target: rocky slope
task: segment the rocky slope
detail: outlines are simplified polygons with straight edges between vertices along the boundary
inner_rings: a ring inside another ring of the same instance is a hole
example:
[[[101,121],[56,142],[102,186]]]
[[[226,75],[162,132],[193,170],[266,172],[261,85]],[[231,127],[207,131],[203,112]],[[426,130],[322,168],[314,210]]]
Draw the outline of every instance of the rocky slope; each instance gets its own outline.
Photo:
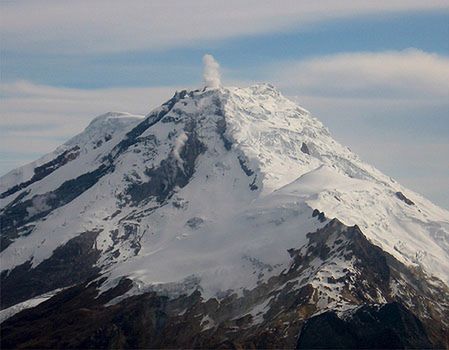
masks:
[[[449,213],[379,172],[332,139],[327,129],[306,111],[285,98],[271,85],[264,84],[245,88],[224,88],[177,92],[172,99],[143,117],[111,112],[94,120],[85,131],[42,159],[6,174],[0,181],[2,289],[2,347],[259,347],[309,348],[314,347],[449,347],[448,331],[449,301]]]

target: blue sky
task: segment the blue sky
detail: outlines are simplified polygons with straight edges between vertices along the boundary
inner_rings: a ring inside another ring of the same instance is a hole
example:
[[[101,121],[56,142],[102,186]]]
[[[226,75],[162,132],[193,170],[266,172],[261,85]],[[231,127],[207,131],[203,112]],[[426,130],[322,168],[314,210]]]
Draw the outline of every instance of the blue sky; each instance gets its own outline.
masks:
[[[405,185],[449,209],[449,55],[449,1],[313,1],[193,1],[189,2],[169,1],[84,1],[70,2],[49,0],[5,2],[0,3],[1,62],[0,169],[1,174],[44,154],[83,129],[92,118],[112,109],[144,114],[170,96],[175,89],[201,86],[202,56],[210,52],[221,64],[224,84],[244,85],[267,80],[324,122],[336,139],[347,145],[363,158]]]

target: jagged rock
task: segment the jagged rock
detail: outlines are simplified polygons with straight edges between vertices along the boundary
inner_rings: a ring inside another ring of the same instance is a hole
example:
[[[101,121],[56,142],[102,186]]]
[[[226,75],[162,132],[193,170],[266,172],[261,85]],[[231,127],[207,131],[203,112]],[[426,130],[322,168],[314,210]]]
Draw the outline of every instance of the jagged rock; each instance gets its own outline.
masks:
[[[310,155],[310,152],[307,145],[305,145],[307,144],[303,142],[301,147],[301,151],[306,154]]]
[[[415,203],[409,199],[401,192],[396,192],[395,194],[397,198],[398,198],[404,202],[408,205],[415,205]]]
[[[363,306],[344,319],[339,318],[334,312],[327,312],[311,318],[305,322],[298,340],[296,349],[322,349],[326,348],[341,349],[400,349],[404,348],[419,349],[428,349],[433,347],[420,320],[411,312],[398,303],[389,303],[381,306]]]

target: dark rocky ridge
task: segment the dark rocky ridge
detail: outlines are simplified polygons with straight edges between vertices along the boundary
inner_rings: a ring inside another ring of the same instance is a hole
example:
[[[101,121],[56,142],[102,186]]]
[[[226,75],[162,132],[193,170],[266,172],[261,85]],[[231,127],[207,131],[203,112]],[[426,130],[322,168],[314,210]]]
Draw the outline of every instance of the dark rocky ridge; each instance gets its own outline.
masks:
[[[35,348],[225,348],[273,348],[318,347],[345,348],[354,346],[415,348],[430,347],[449,347],[447,316],[449,293],[442,283],[439,288],[436,281],[429,283],[416,271],[411,270],[368,241],[357,226],[347,227],[334,218],[322,229],[308,235],[310,241],[306,246],[290,251],[293,263],[289,269],[248,291],[241,297],[231,294],[219,299],[204,300],[199,291],[173,298],[151,292],[127,298],[116,304],[105,306],[112,298],[120,295],[130,288],[130,281],[124,280],[114,289],[97,298],[96,284],[81,284],[66,290],[34,308],[22,311],[2,324],[2,348],[18,347]],[[341,298],[355,306],[362,306],[355,312],[340,320],[332,311],[316,317],[318,295],[326,290],[314,286],[312,281],[322,269],[332,264],[338,255],[354,259],[356,269],[333,283],[342,283]],[[251,314],[252,308],[268,301],[264,316]],[[400,292],[392,292],[390,285],[395,281],[401,281]],[[313,340],[317,332],[328,336],[320,343]],[[378,307],[379,292],[386,301],[386,306]],[[319,260],[323,264],[317,271],[310,268]],[[319,325],[322,329],[317,329],[312,325]]]
[[[19,237],[20,228],[29,223],[43,218],[55,209],[64,205],[70,202],[92,186],[103,176],[110,170],[109,166],[102,165],[93,171],[81,175],[74,179],[65,182],[55,190],[41,195],[35,195],[30,199],[23,201],[14,201],[3,209],[0,216],[0,234],[2,238],[2,245],[1,250],[6,249],[12,242],[15,238]],[[34,209],[31,213],[29,209]]]
[[[408,205],[415,205],[415,203],[408,198],[401,192],[396,192],[395,194],[397,198],[404,202]]]
[[[2,288],[1,299],[1,309],[3,309],[47,292],[72,285],[81,283],[98,275],[100,269],[95,264],[100,254],[95,248],[95,241],[99,232],[86,232],[70,240],[64,245],[56,249],[51,257],[45,260],[33,269],[30,261],[16,267],[10,271],[3,271],[0,278]]]
[[[127,191],[134,203],[138,203],[156,197],[158,202],[162,203],[173,194],[173,190],[176,186],[183,187],[188,184],[189,180],[195,171],[195,162],[198,156],[206,150],[205,146],[199,139],[194,126],[190,124],[186,130],[188,137],[182,150],[180,156],[184,164],[182,170],[179,166],[176,159],[172,156],[162,161],[160,165],[156,168],[148,169],[145,174],[149,176],[150,181],[138,184],[138,183],[131,184]]]
[[[379,306],[364,305],[348,319],[341,319],[333,312],[328,312],[311,318],[305,322],[298,340],[297,349],[325,349],[329,348],[340,349],[393,349],[412,348],[427,349],[435,347],[430,341],[421,322],[414,314],[399,303],[395,302]]]
[[[59,155],[54,159],[34,169],[34,174],[30,180],[26,181],[14,186],[6,191],[0,194],[0,199],[5,198],[17,192],[42,179],[50,174],[62,166],[73,160],[77,158],[79,154],[79,146],[74,147],[65,151]]]

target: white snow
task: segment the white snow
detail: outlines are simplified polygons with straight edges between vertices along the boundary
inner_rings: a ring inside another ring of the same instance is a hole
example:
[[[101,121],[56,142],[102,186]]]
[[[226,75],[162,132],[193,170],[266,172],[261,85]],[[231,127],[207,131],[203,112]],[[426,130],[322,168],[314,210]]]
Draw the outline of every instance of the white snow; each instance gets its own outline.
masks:
[[[49,299],[61,291],[63,289],[57,289],[52,291],[38,296],[5,309],[0,310],[0,324],[11,317],[23,310],[34,307]]]
[[[274,297],[270,297],[263,301],[262,303],[258,304],[254,307],[253,307],[249,313],[252,317],[252,324],[254,325],[261,324],[264,320],[264,316],[269,310],[269,305],[273,298]]]
[[[202,327],[202,331],[204,331],[215,327],[215,322],[209,315],[205,315],[200,322],[200,326]]]

